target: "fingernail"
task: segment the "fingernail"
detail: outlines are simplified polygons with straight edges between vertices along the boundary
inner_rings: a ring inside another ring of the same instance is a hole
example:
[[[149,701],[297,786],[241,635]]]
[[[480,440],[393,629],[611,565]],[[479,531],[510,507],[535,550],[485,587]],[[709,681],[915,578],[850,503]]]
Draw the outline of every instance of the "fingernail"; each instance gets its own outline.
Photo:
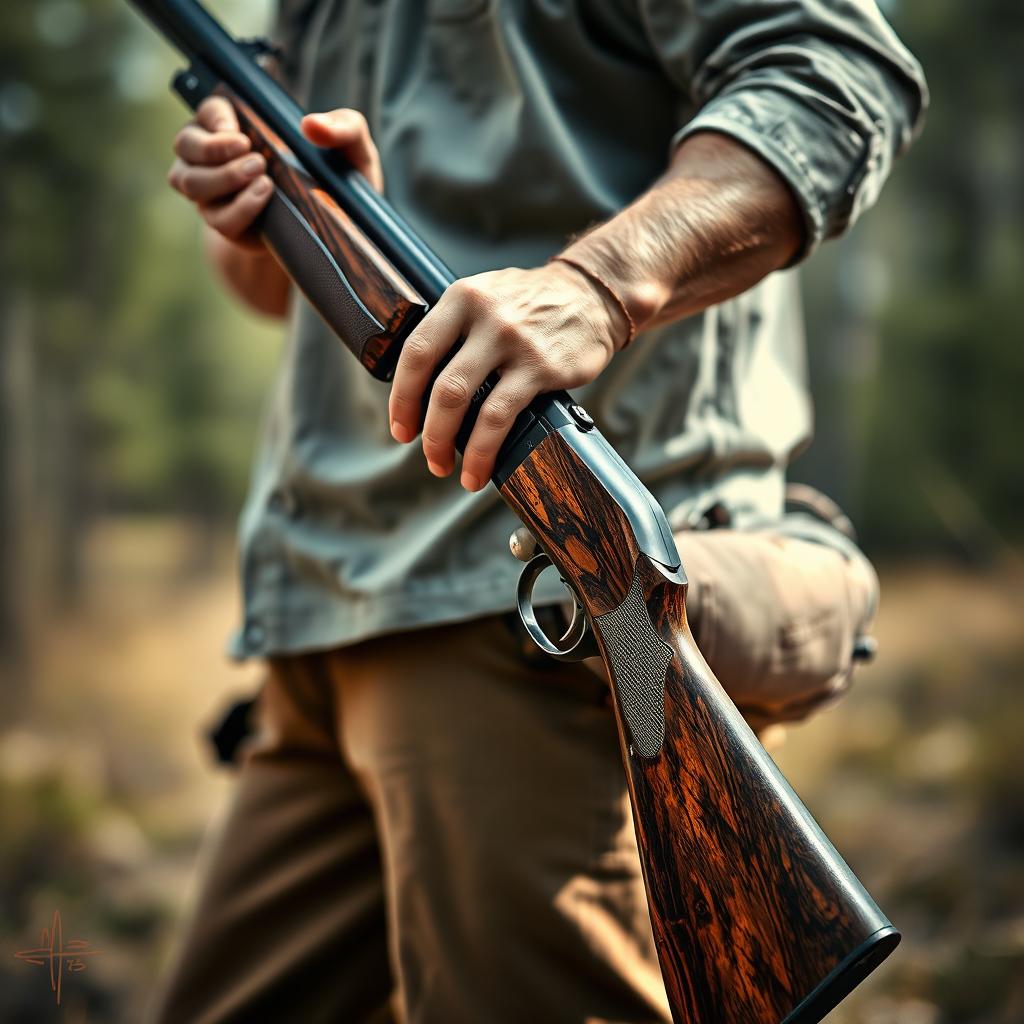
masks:
[[[462,487],[469,491],[475,492],[481,488],[481,482],[478,477],[471,473],[463,472],[461,479]]]
[[[401,443],[407,443],[413,440],[415,435],[404,425],[396,420],[392,420],[390,426],[392,435],[395,440]]]
[[[428,460],[428,469],[435,477],[443,477],[447,476],[447,471],[439,464]]]
[[[250,175],[254,175],[262,171],[264,165],[264,161],[262,157],[258,155],[253,155],[245,160],[242,165],[243,172]]]
[[[271,191],[273,184],[272,180],[267,175],[257,179],[253,187],[253,194],[258,197],[262,197]]]

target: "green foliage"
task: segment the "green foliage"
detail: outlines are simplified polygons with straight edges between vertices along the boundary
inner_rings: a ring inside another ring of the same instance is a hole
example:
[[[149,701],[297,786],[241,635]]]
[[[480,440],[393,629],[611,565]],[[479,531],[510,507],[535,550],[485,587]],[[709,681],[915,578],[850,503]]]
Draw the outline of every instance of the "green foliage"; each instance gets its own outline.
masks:
[[[80,515],[128,509],[179,510],[212,521],[233,517],[243,493],[260,399],[275,360],[278,330],[257,324],[229,304],[203,264],[198,217],[165,183],[172,137],[188,114],[166,87],[177,57],[122,0],[47,0],[0,6],[0,134],[4,169],[0,198],[4,229],[2,261],[6,302],[28,308],[34,360],[33,432],[39,439],[37,475],[59,477],[39,502],[75,505]],[[245,31],[265,12],[263,5],[234,5],[221,13]]]
[[[1019,513],[1024,493],[1018,442],[1021,435],[1021,390],[1024,385],[1024,315],[1021,310],[1024,275],[1024,126],[1020,113],[1024,90],[1024,65],[1020,60],[1024,21],[1019,6],[1006,0],[981,0],[968,8],[946,2],[924,4],[900,3],[895,24],[926,69],[933,99],[924,133],[895,175],[879,209],[865,221],[869,242],[887,257],[892,290],[879,322],[882,343],[877,373],[862,385],[863,430],[866,437],[863,526],[869,544],[897,553],[954,546],[970,556],[988,556],[1005,543],[1024,540],[1024,522]]]

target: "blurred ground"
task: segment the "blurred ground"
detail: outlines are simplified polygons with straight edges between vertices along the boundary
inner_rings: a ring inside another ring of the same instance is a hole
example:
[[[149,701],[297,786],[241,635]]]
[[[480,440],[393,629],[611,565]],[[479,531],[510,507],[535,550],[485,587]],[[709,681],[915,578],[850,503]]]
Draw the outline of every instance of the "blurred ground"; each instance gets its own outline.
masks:
[[[1021,615],[1024,576],[1017,570],[970,572],[932,565],[883,572],[882,603],[877,630],[881,650],[877,665],[865,672],[847,701],[791,735],[776,759],[826,830],[906,937],[894,956],[833,1019],[848,1024],[1019,1024],[1024,1020],[1024,707],[1020,700],[1024,645]]]
[[[228,777],[214,770],[198,733],[229,696],[251,688],[258,668],[230,666],[221,653],[236,614],[230,539],[217,546],[197,572],[196,539],[174,521],[119,520],[94,528],[87,547],[89,586],[80,611],[53,625],[32,666],[34,694],[26,720],[0,734],[0,940],[0,1021],[137,1022],[189,894],[193,865],[202,831],[227,795]],[[832,1019],[838,1024],[1018,1024],[1024,1017],[1024,708],[1018,698],[1024,659],[1020,612],[1024,580],[1019,568],[980,572],[929,564],[884,572],[879,659],[841,707],[790,733],[777,758],[824,827],[907,938],[894,956]],[[102,951],[83,972],[66,977],[59,1011],[42,969],[16,961],[12,952],[34,944],[56,908],[62,912],[66,936],[80,936]]]
[[[7,953],[0,961],[0,1021],[138,1021],[165,950],[166,940],[187,896],[200,835],[228,789],[229,777],[215,768],[200,734],[230,696],[250,690],[258,671],[254,666],[234,666],[223,655],[225,640],[234,623],[236,602],[230,538],[214,548],[205,572],[182,571],[181,565],[195,565],[196,546],[210,546],[174,521],[108,522],[95,529],[86,550],[88,589],[80,611],[52,625],[31,666],[34,699],[26,720],[0,737],[0,885],[2,942],[5,952],[36,945],[39,931],[59,908],[67,935],[80,936],[104,951],[64,985],[61,1012],[57,1011],[43,970],[18,963]]]

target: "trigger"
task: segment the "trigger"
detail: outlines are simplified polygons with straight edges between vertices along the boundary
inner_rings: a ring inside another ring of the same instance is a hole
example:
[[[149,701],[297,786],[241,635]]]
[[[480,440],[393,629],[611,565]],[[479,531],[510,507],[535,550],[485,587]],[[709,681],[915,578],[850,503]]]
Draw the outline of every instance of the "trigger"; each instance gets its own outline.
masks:
[[[540,625],[533,604],[533,591],[537,580],[544,570],[553,564],[546,554],[541,553],[526,563],[520,576],[517,588],[517,602],[520,619],[529,636],[540,650],[554,659],[564,661],[580,661],[590,657],[600,656],[597,645],[583,609],[574,591],[563,581],[573,600],[573,611],[572,618],[563,635],[554,641]]]

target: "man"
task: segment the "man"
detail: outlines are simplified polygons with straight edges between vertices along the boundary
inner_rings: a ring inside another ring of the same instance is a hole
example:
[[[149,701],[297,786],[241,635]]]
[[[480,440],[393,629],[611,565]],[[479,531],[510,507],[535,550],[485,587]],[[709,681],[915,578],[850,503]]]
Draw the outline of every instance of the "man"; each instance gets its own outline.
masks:
[[[194,202],[211,230],[211,257],[230,288],[258,311],[292,317],[292,330],[241,530],[245,620],[234,653],[270,659],[260,735],[245,757],[234,807],[211,854],[198,909],[156,1013],[158,1021],[646,1022],[668,1020],[605,685],[585,668],[525,659],[509,621],[517,569],[504,544],[516,522],[487,484],[497,450],[518,410],[541,391],[573,388],[611,442],[657,496],[677,527],[727,523],[734,528],[681,535],[697,642],[754,725],[803,716],[845,685],[853,639],[872,611],[874,579],[862,556],[827,525],[781,526],[785,464],[810,435],[795,266],[872,203],[896,155],[908,146],[926,101],[920,70],[869,0],[297,0],[283,4],[278,25],[286,79],[313,114],[302,125],[312,142],[341,149],[461,277],[406,342],[391,391],[369,378],[290,288],[253,228],[272,186],[224,102],[209,100],[177,138],[170,183]],[[502,380],[486,401],[455,479],[454,435],[476,385],[495,369]],[[460,336],[466,342],[433,387],[420,437],[419,406],[434,367]],[[561,600],[556,580],[539,599]]]

